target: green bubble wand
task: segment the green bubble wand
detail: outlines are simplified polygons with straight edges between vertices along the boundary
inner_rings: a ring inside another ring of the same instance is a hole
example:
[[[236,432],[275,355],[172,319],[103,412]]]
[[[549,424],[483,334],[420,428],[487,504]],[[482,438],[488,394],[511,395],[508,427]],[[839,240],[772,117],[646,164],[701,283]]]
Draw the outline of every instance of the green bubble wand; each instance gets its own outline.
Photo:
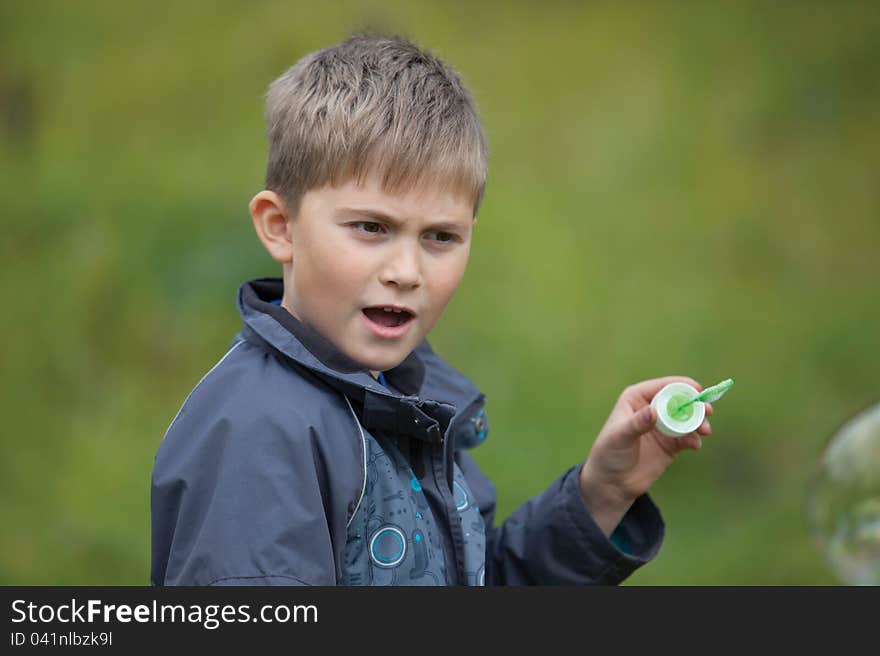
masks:
[[[733,386],[734,382],[732,378],[728,378],[715,385],[707,388],[697,396],[678,406],[675,411],[670,413],[673,417],[679,414],[685,408],[696,402],[713,402],[719,399]]]

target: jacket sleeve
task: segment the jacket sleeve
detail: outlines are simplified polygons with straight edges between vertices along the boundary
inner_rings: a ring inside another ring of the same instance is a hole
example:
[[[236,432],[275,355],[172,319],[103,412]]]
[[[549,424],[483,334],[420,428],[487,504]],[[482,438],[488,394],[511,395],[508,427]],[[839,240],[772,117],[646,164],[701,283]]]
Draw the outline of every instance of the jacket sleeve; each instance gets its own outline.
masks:
[[[647,495],[639,496],[609,539],[605,536],[589,514],[580,496],[577,483],[580,466],[570,468],[544,491],[521,505],[498,527],[494,526],[495,502],[494,485],[481,473],[470,454],[462,453],[458,463],[477,498],[486,528],[486,585],[563,585],[618,584],[639,567],[653,558],[660,548],[664,533],[664,524],[658,509]]]
[[[238,412],[230,409],[242,404],[215,401],[202,392],[189,399],[160,446],[154,464],[151,492],[152,528],[152,585],[336,585],[336,572],[328,496],[315,430],[289,409],[267,409]]]

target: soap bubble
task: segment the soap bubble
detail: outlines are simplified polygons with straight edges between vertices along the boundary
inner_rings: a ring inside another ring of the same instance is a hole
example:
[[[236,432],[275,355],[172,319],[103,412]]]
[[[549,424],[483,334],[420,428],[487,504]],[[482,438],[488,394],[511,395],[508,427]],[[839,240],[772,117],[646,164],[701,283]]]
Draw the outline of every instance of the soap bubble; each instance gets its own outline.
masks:
[[[880,403],[860,413],[845,423],[834,435],[822,455],[818,469],[808,488],[806,510],[807,522],[812,536],[825,560],[838,578],[849,585],[880,585]]]

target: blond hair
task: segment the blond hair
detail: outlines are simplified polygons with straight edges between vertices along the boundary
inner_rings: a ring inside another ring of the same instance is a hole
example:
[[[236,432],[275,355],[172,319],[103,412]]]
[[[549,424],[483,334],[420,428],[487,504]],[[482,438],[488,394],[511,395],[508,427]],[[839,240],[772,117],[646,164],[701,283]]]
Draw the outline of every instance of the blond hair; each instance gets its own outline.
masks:
[[[472,200],[475,216],[485,189],[488,164],[486,142],[474,102],[457,73],[437,57],[399,36],[385,37],[358,34],[335,46],[309,53],[272,82],[266,95],[266,119],[269,150],[265,187],[279,194],[295,214],[304,193],[329,183],[336,186],[354,178],[360,185],[369,174],[379,174],[383,189],[393,194],[425,185],[439,186]]]

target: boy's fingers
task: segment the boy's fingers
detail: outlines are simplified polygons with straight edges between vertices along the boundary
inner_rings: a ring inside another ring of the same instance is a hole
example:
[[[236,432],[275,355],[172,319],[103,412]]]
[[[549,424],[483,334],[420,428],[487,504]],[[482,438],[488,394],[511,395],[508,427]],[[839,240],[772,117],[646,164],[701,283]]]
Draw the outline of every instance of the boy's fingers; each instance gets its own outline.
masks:
[[[695,450],[700,450],[702,446],[702,441],[700,437],[696,433],[692,433],[681,439],[685,441],[686,447]]]
[[[707,402],[705,402],[706,410],[706,414],[707,416],[711,416],[714,412],[714,408],[712,407],[711,403]]]
[[[702,435],[708,435],[712,433],[711,425],[708,420],[704,420],[700,427],[698,428],[696,432]]]

